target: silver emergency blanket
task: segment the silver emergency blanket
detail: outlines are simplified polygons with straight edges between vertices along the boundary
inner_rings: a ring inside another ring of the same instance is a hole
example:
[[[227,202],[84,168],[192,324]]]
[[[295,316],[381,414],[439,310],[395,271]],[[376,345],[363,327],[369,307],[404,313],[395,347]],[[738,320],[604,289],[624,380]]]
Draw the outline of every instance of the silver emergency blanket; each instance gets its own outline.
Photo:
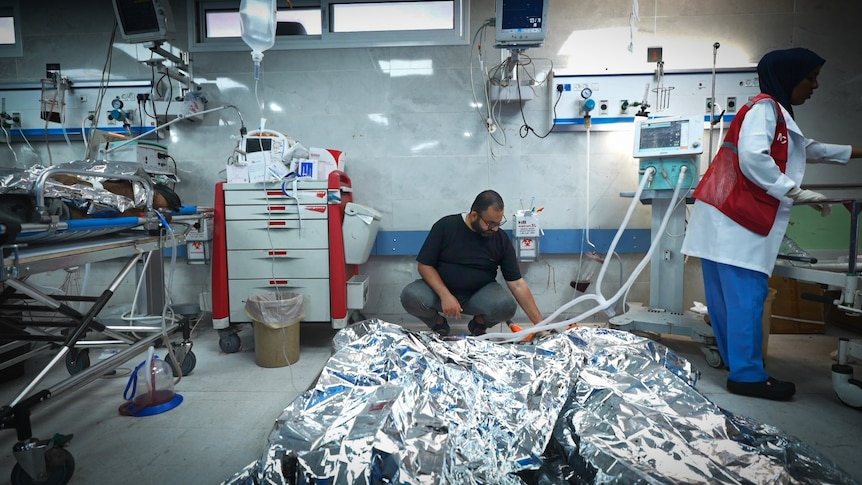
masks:
[[[430,332],[413,332],[379,320],[367,320],[342,329],[334,339],[333,354],[313,386],[291,403],[276,421],[263,456],[223,483],[230,484],[454,484],[663,483],[758,484],[781,483],[855,483],[849,476],[817,451],[776,429],[721,410],[694,389],[699,373],[685,360],[661,344],[629,333],[610,329],[576,328],[521,344],[499,344],[472,338],[442,340]]]
[[[100,182],[116,179],[128,179],[131,175],[144,179],[150,178],[139,163],[106,161],[78,160],[51,167],[60,175],[65,173],[74,174],[83,171],[94,175],[90,177],[78,177],[85,183],[65,185],[50,179],[46,180],[43,190],[44,197],[70,201],[87,214],[92,214],[104,210],[114,209],[120,212],[146,205],[147,189],[137,182],[132,183],[133,199],[113,193],[101,187]],[[21,194],[34,195],[35,183],[38,177],[47,168],[40,165],[35,165],[27,169],[6,171],[0,174],[0,194]]]

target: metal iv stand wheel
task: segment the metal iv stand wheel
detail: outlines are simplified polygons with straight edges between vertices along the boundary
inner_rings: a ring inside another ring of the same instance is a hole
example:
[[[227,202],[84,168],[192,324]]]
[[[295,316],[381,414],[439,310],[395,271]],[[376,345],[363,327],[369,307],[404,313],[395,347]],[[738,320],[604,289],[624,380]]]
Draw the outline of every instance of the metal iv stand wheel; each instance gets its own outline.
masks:
[[[226,353],[235,353],[241,350],[242,346],[241,339],[238,334],[239,330],[236,325],[232,325],[228,328],[219,330],[219,348]]]
[[[179,369],[184,377],[192,373],[196,365],[196,357],[192,350],[192,343],[188,341],[181,343],[173,343],[172,346],[174,355],[180,364]],[[170,354],[166,354],[163,360],[167,363],[171,370],[174,377],[179,377],[179,373],[176,365]]]
[[[862,409],[862,381],[854,378],[854,369],[849,363],[850,356],[857,355],[860,348],[860,343],[846,338],[840,338],[837,359],[837,363],[832,365],[832,377],[833,389],[838,397],[844,404],[857,409]]]
[[[67,369],[70,375],[75,375],[85,370],[90,367],[89,349],[78,349],[72,348],[66,355],[65,361]]]
[[[701,349],[705,355],[707,364],[711,367],[716,368],[722,368],[724,365],[723,361],[717,347],[709,346],[702,346]]]
[[[45,448],[44,453],[26,454],[26,457],[35,460],[44,459],[44,463],[27,463],[23,455],[12,469],[10,480],[11,485],[29,485],[33,484],[46,485],[63,485],[68,483],[75,471],[75,463],[71,453],[64,449],[73,436],[57,434],[50,440],[32,440],[16,445],[13,451],[16,455],[20,452],[24,455],[24,448]],[[25,466],[30,470],[25,470]]]

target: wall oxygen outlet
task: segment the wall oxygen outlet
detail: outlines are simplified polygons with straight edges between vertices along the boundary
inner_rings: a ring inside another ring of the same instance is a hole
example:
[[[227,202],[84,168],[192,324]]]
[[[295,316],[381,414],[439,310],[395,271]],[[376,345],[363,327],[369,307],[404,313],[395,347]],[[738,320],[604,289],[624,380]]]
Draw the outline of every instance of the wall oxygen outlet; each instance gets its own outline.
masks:
[[[9,113],[3,112],[0,115],[0,123],[4,129],[8,129],[21,128],[21,114],[18,112]]]
[[[627,99],[623,99],[620,103],[620,112],[624,114],[625,112],[626,114],[628,110],[630,106],[630,105],[629,101]]]

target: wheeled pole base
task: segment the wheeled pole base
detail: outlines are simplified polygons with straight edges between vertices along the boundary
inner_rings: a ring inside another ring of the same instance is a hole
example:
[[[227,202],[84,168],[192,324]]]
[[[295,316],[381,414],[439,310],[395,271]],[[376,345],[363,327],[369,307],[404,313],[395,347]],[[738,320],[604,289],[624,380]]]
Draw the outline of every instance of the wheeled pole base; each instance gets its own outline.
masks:
[[[847,364],[855,344],[846,338],[839,339],[838,359],[838,363],[832,365],[832,376],[833,388],[840,400],[849,406],[856,408],[862,408],[862,381],[853,378],[853,367]]]

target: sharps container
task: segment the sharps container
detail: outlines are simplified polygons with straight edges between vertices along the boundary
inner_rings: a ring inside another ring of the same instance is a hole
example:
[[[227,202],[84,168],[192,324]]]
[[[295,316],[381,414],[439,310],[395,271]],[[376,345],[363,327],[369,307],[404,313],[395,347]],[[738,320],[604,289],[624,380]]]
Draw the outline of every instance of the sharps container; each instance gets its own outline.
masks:
[[[366,262],[372,250],[379,228],[380,221],[382,217],[380,213],[373,209],[350,201],[345,207],[345,215],[342,227],[346,264],[362,264]]]

